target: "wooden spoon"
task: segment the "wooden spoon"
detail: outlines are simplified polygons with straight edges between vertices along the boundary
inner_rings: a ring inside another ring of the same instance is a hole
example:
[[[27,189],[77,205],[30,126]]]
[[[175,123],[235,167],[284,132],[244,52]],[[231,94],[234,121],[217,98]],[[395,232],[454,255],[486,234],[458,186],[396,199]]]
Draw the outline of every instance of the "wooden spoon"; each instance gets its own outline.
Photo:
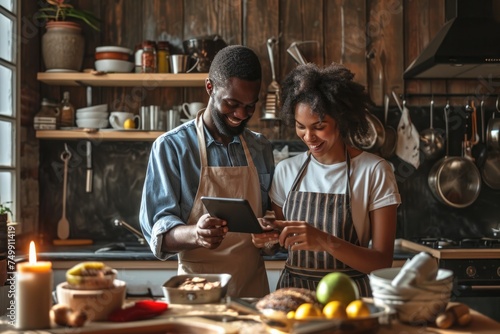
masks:
[[[59,239],[68,239],[69,235],[69,222],[66,217],[66,199],[67,183],[68,163],[71,157],[70,151],[66,149],[61,155],[61,159],[64,161],[63,184],[62,212],[62,216],[58,223],[57,230],[57,235]]]

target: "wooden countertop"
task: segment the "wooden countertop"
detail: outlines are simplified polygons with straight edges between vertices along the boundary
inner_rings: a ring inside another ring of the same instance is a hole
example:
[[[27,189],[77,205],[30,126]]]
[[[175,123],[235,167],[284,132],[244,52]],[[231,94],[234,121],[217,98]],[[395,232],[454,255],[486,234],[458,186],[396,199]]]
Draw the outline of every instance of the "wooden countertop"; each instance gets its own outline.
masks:
[[[164,314],[154,319],[122,323],[100,322],[90,323],[73,331],[79,334],[109,334],[120,333],[127,334],[138,333],[142,334],[153,333],[164,333],[169,330],[174,332],[175,326],[192,326],[190,333],[201,334],[219,333],[260,334],[269,333],[264,324],[260,323],[258,317],[253,315],[239,315],[235,310],[229,309],[223,304],[205,304],[201,305],[169,305],[169,310]],[[389,325],[381,325],[376,334],[423,334],[427,333],[438,334],[495,334],[500,333],[500,323],[471,309],[473,319],[470,325],[466,327],[453,327],[449,329],[441,329],[431,326],[410,326],[394,320]],[[48,330],[44,330],[44,333],[63,334],[69,333],[67,328],[55,328]],[[209,317],[224,316],[228,317],[229,321],[222,321],[205,318],[202,316]],[[0,323],[0,331],[10,329],[3,327]],[[12,334],[22,332],[10,330]]]
[[[456,248],[436,249],[423,245],[407,240],[401,238],[401,247],[417,252],[426,252],[430,253],[434,257],[440,259],[496,259],[500,258],[500,249],[496,248],[482,248],[472,249]]]

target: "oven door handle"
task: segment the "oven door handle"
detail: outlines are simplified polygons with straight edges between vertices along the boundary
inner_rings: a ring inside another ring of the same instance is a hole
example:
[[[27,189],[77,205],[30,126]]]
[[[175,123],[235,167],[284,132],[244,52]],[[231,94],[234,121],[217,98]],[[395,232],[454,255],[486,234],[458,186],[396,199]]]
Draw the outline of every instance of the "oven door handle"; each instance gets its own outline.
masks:
[[[500,290],[500,285],[471,285],[466,287],[468,287],[468,289],[477,291],[488,290]]]

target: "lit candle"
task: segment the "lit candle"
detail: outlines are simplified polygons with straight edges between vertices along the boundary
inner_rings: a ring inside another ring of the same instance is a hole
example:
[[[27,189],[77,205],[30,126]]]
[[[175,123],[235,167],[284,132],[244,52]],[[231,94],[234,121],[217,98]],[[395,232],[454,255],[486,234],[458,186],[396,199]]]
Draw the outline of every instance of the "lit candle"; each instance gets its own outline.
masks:
[[[52,305],[52,293],[53,279],[52,266],[51,262],[37,262],[35,244],[31,240],[29,252],[29,263],[21,263],[17,264],[16,295],[16,328],[21,329],[39,329],[50,328],[50,309]]]

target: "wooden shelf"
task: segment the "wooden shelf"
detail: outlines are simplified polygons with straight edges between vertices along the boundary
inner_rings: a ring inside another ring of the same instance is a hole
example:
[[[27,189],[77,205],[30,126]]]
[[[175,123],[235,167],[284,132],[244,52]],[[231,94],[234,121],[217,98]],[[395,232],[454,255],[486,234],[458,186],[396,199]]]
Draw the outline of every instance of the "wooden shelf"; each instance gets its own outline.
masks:
[[[73,130],[42,130],[36,131],[36,138],[40,139],[67,140],[83,139],[97,141],[101,140],[120,141],[153,141],[160,135],[164,133],[163,131],[149,131],[127,130],[121,130],[103,129],[101,130],[79,129]]]
[[[182,73],[178,74],[162,73],[85,73],[81,72],[63,73],[55,73],[39,72],[37,76],[37,80],[49,85],[72,86],[114,87],[132,87],[139,86],[155,88],[156,87],[204,87],[204,80],[208,77],[208,73]]]

